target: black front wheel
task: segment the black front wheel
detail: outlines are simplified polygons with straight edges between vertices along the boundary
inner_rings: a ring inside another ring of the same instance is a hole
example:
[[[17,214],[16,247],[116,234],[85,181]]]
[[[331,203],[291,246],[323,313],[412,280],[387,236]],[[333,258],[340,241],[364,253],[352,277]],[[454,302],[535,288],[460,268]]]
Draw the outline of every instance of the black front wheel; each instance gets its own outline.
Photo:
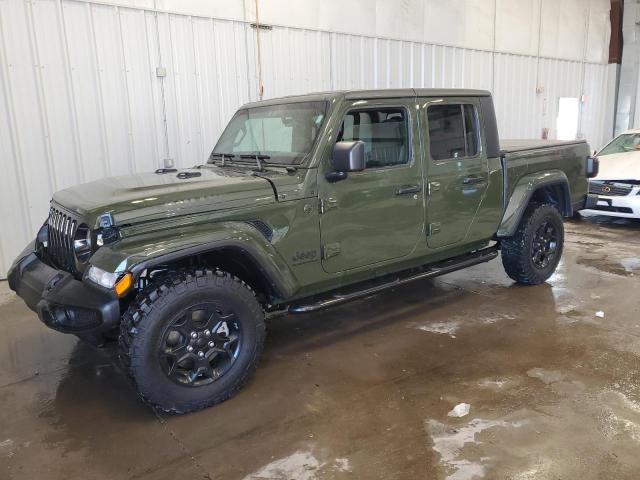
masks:
[[[185,413],[201,409],[225,400],[233,395],[243,386],[256,366],[263,346],[265,334],[264,314],[252,291],[240,280],[225,272],[205,270],[170,274],[150,285],[128,309],[122,320],[119,341],[120,357],[141,396],[156,408],[173,413]]]
[[[560,260],[563,251],[564,233],[563,219],[560,213],[553,205],[532,203],[527,208],[515,234],[510,237],[501,240],[501,251],[503,265],[508,276],[519,283],[534,285],[545,282],[554,272]]]
[[[189,386],[201,386],[209,384],[226,374],[237,360],[241,351],[243,330],[235,312],[229,309],[222,311],[224,307],[215,302],[203,302],[194,304],[179,312],[165,328],[158,353],[160,363],[166,375],[178,384]]]

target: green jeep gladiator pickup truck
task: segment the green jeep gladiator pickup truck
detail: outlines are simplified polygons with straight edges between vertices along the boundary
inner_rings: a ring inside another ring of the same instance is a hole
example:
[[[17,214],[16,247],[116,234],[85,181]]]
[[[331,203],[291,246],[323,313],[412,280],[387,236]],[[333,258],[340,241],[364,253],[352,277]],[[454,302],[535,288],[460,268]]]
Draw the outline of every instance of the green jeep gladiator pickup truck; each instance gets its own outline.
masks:
[[[103,179],[55,193],[47,221],[11,267],[8,283],[48,327],[100,344],[107,338],[118,337],[120,356],[143,399],[166,412],[182,413],[197,410],[227,399],[240,389],[257,365],[265,337],[265,317],[276,312],[311,312],[417,279],[432,277],[497,258],[500,250],[506,274],[523,284],[540,284],[554,272],[563,251],[563,218],[588,205],[587,178],[596,174],[598,164],[585,141],[499,143],[491,93],[473,90],[404,89],[318,93],[251,103],[236,111],[205,164],[182,170],[160,169],[151,173]]]

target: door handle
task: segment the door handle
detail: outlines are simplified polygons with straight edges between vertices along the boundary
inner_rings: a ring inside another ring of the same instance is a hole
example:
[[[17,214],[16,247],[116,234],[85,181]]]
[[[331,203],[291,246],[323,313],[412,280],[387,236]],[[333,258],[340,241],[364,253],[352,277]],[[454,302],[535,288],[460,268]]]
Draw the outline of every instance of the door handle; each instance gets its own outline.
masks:
[[[469,177],[464,177],[462,181],[463,185],[474,185],[478,184],[485,183],[485,181],[484,177],[480,176],[467,176]]]
[[[415,186],[404,186],[399,188],[395,191],[395,195],[399,196],[400,195],[416,194],[420,192],[422,188],[418,185],[413,185]]]

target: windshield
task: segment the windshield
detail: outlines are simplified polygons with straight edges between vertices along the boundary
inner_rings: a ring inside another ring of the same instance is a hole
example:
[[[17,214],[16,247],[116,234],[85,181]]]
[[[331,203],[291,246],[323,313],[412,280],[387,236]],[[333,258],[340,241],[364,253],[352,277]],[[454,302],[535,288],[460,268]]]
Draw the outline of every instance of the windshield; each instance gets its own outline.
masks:
[[[239,110],[230,121],[222,134],[211,155],[210,160],[223,154],[237,158],[243,155],[259,155],[269,163],[294,164],[300,163],[312,150],[325,117],[327,105],[323,100],[315,102],[304,102],[265,106]]]
[[[611,154],[623,153],[633,151],[640,151],[640,134],[622,134],[616,138],[600,151],[598,155],[601,156]]]

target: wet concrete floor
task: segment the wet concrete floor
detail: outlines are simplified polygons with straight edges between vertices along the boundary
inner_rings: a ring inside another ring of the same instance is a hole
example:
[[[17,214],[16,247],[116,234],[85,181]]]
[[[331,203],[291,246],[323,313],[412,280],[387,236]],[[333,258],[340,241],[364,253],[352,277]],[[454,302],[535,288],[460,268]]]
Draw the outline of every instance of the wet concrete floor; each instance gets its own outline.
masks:
[[[180,417],[168,417],[155,413],[138,399],[121,373],[112,349],[97,350],[42,326],[34,315],[0,282],[0,479],[296,479],[307,480],[332,479],[640,479],[640,222],[598,218],[567,223],[566,253],[558,271],[545,286],[529,287],[514,285],[503,272],[499,260],[313,315],[280,317],[271,321],[263,360],[254,378],[235,398],[205,411]],[[458,403],[470,403],[470,413],[462,418],[447,416]]]

